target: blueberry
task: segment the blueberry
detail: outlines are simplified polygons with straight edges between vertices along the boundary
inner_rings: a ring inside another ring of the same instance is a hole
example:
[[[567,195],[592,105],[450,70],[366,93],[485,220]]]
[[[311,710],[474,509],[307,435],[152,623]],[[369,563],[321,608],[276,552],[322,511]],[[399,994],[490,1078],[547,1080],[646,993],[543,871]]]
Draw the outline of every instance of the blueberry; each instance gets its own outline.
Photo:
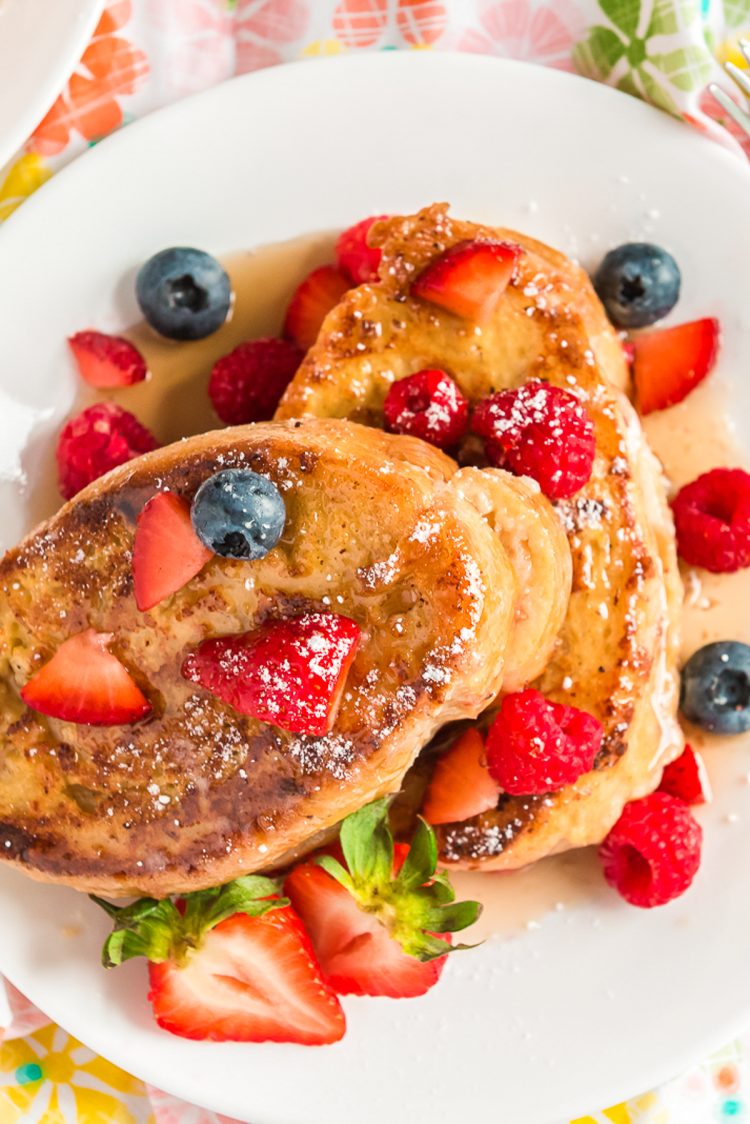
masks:
[[[683,668],[681,686],[681,711],[688,720],[711,731],[726,734],[738,734],[750,729],[750,646],[736,641],[721,641],[708,644],[694,653]]]
[[[138,303],[147,322],[163,336],[178,340],[194,340],[203,338],[213,333],[225,323],[232,304],[232,292],[229,277],[218,261],[209,254],[193,248],[175,247],[161,251],[146,261],[137,274],[136,293]]]
[[[193,526],[200,540],[215,553],[224,557],[255,560],[264,557],[278,542],[283,532],[286,516],[284,501],[275,485],[265,477],[244,469],[228,469],[214,474],[200,486],[193,500],[191,514]]]
[[[594,286],[612,322],[622,328],[639,328],[652,324],[668,314],[679,298],[681,277],[679,268],[673,257],[664,249],[654,244],[635,242],[621,245],[608,253],[601,263],[594,277]]]

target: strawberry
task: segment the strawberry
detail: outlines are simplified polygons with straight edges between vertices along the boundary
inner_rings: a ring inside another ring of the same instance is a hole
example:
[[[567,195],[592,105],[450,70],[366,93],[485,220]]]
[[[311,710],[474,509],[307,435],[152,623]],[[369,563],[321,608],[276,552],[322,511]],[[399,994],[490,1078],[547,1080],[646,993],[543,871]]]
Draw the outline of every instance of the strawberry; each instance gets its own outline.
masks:
[[[372,225],[389,217],[386,215],[377,215],[364,219],[343,231],[339,236],[336,243],[336,259],[339,270],[350,279],[354,285],[378,281],[378,269],[382,254],[380,247],[371,247],[368,243],[368,238]]]
[[[80,724],[108,726],[132,723],[144,717],[151,709],[150,704],[119,660],[108,649],[114,634],[102,633],[89,629],[63,642],[51,660],[33,675],[21,691],[21,697],[30,708],[51,717]]]
[[[438,760],[427,791],[422,810],[425,817],[432,824],[460,822],[496,807],[501,789],[489,773],[486,764],[484,741],[481,734],[475,727],[466,731]]]
[[[103,946],[103,966],[114,967],[128,959],[143,955],[149,960],[150,998],[158,1026],[178,1036],[201,1040],[259,1042],[268,1041],[321,1045],[341,1040],[346,1028],[344,1014],[334,992],[323,979],[307,933],[286,900],[278,898],[276,882],[252,874],[221,887],[185,895],[180,901],[143,899],[123,908],[93,898],[113,919],[116,927]]]
[[[397,854],[388,824],[386,800],[378,800],[346,818],[341,829],[341,852],[344,863],[329,853],[296,867],[286,878],[284,890],[306,926],[326,979],[338,993],[398,997],[420,996],[435,985],[442,971],[447,953],[467,946],[451,946],[450,933],[473,924],[481,908],[477,902],[456,902],[446,874],[436,875],[437,851],[433,830],[422,820],[405,855]]]
[[[190,513],[190,506],[185,500],[170,492],[162,492],[154,496],[146,503],[137,520],[132,563],[135,600],[139,611],[149,610],[193,579],[212,556],[212,552],[200,541],[193,528]]]
[[[325,317],[338,302],[350,286],[348,281],[341,272],[331,265],[325,265],[312,271],[300,284],[294,292],[288,306],[283,328],[283,335],[304,350],[308,349],[316,340]]]
[[[713,318],[706,318],[668,328],[641,333],[633,338],[633,370],[639,410],[643,415],[672,406],[682,401],[713,369],[718,353],[720,338],[719,321]]]
[[[330,613],[310,612],[297,617],[267,621],[253,632],[206,640],[187,656],[182,666],[182,675],[191,682],[199,684],[240,712],[297,733],[323,735],[332,729],[348,672],[360,639],[360,627],[350,618]]]
[[[710,802],[712,798],[712,790],[706,769],[701,755],[690,746],[686,745],[681,755],[665,767],[658,790],[678,798],[689,804],[700,804]]]
[[[503,293],[512,278],[521,250],[518,246],[503,242],[462,241],[451,247],[431,262],[412,283],[412,293],[418,297],[478,324],[484,324],[491,318]]]
[[[148,373],[146,362],[135,346],[127,339],[92,330],[86,330],[69,337],[68,342],[76,362],[80,375],[88,385],[100,389],[128,386],[144,380]]]

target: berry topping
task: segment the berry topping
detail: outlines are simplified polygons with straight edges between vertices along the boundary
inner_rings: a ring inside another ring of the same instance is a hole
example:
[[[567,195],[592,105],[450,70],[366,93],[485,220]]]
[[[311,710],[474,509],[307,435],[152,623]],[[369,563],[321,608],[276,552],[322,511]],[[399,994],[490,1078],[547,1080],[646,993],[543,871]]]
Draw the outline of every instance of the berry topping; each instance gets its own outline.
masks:
[[[145,361],[134,345],[124,338],[89,330],[76,333],[68,341],[82,379],[89,385],[99,389],[129,386],[145,379],[148,373]]]
[[[428,265],[412,284],[412,294],[479,325],[490,321],[502,295],[513,277],[516,263],[521,253],[520,247],[509,243],[484,241],[462,241],[445,251]]]
[[[733,572],[750,566],[750,474],[740,469],[718,468],[703,474],[680,490],[672,502],[679,556],[687,563],[718,573]]]
[[[681,274],[676,262],[666,250],[654,244],[636,242],[622,245],[607,253],[595,274],[594,286],[612,322],[622,328],[639,328],[647,326],[666,316],[677,303],[680,293]]]
[[[700,804],[710,802],[712,795],[710,783],[703,759],[691,746],[686,745],[681,755],[665,767],[658,791],[667,793],[689,804]]]
[[[466,431],[468,420],[469,403],[454,380],[444,371],[437,369],[424,369],[391,384],[383,406],[387,427],[390,432],[418,437],[440,448],[447,448],[457,444]]]
[[[151,327],[163,336],[177,340],[194,340],[201,339],[217,331],[226,321],[231,309],[233,296],[229,277],[219,262],[207,252],[187,247],[174,247],[159,252],[145,262],[136,276],[136,296],[143,315]]]
[[[136,603],[139,610],[146,611],[182,588],[197,575],[205,564],[213,555],[198,538],[192,526],[189,503],[173,493],[163,491],[148,501],[138,517],[133,550],[133,580]]]
[[[208,390],[213,406],[220,420],[228,425],[239,425],[271,419],[285,390],[303,358],[303,352],[289,341],[272,338],[263,338],[243,343],[216,362],[211,372]]]
[[[150,997],[158,1026],[178,1036],[199,1040],[257,1042],[288,1042],[306,1045],[321,1045],[341,1040],[347,1024],[335,993],[323,979],[308,936],[295,912],[277,894],[277,883],[267,878],[250,874],[221,887],[187,894],[177,902],[144,898],[122,908],[93,897],[114,921],[114,930],[104,944],[103,963],[108,969],[140,955],[149,961]]]
[[[286,511],[283,499],[273,482],[247,469],[227,469],[214,474],[200,486],[193,500],[191,514],[193,526],[201,542],[214,553],[223,557],[256,560],[264,557],[280,540],[286,520]]]
[[[460,822],[496,807],[500,793],[499,785],[488,771],[484,743],[481,733],[475,728],[470,728],[438,758],[424,801],[422,811],[426,819],[433,824]]]
[[[474,412],[472,424],[473,430],[485,439],[485,449],[490,463],[519,475],[526,475],[536,480],[545,495],[552,499],[568,498],[584,487],[591,475],[595,454],[595,439],[592,421],[584,405],[572,393],[533,378],[521,387],[496,393],[478,404]]]
[[[605,878],[630,904],[644,908],[663,905],[683,894],[690,886],[700,865],[702,831],[685,802],[663,792],[656,792],[626,805],[620,818],[600,846],[599,854]]]
[[[117,466],[157,447],[157,442],[149,431],[132,414],[114,403],[102,402],[88,407],[65,424],[59,436],[56,452],[60,493],[69,500],[82,489]]]
[[[51,660],[32,676],[21,692],[21,697],[30,708],[53,718],[78,724],[107,726],[132,723],[144,717],[151,709],[150,704],[120,661],[107,649],[114,636],[89,629],[63,642]]]
[[[719,641],[706,645],[695,652],[682,669],[680,706],[683,714],[689,721],[708,730],[722,734],[740,734],[750,729],[750,646],[736,641]]]
[[[322,736],[329,732],[334,723],[348,673],[360,639],[360,629],[354,620],[336,614],[312,612],[297,617],[266,622],[253,632],[203,641],[184,661],[181,674],[188,680],[200,685],[240,712],[292,732]]]
[[[306,351],[316,340],[325,317],[339,302],[344,294],[350,287],[348,279],[332,265],[325,265],[314,270],[302,281],[293,294],[287,309],[283,330],[283,335]]]
[[[347,818],[342,826],[341,841],[344,864],[328,854],[297,867],[287,878],[283,888],[307,928],[326,979],[338,993],[398,997],[421,996],[437,982],[448,954],[466,946],[451,946],[450,933],[473,924],[481,909],[476,902],[455,902],[453,890],[444,874],[434,881],[438,853],[433,831],[421,820],[410,848],[398,846],[406,855],[396,857],[387,818],[387,803],[381,799]]]
[[[718,319],[706,318],[672,327],[640,334],[633,338],[634,359],[633,370],[639,412],[644,415],[672,406],[682,401],[713,369],[718,353],[720,335]]]
[[[497,716],[489,729],[486,746],[488,768],[503,790],[515,796],[556,791],[574,782],[583,774],[591,770],[602,742],[603,730],[601,723],[591,714],[582,710],[549,701],[539,691],[531,688],[505,696]]]
[[[378,269],[382,254],[380,247],[369,247],[368,242],[369,232],[375,223],[388,218],[385,214],[364,219],[343,231],[336,242],[336,260],[339,269],[356,285],[378,280]]]

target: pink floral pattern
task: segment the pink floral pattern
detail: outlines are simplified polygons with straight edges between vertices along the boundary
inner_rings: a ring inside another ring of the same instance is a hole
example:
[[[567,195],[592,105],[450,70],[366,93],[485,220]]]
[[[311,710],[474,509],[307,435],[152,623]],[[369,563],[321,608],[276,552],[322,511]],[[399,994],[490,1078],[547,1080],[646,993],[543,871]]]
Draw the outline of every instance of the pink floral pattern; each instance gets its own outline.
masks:
[[[304,37],[310,17],[310,8],[307,0],[237,0],[235,17],[236,73],[245,73],[282,62],[290,46]]]
[[[584,33],[585,21],[580,6],[568,0],[559,0],[541,5],[529,0],[486,0],[480,6],[478,28],[471,28],[458,38],[458,47],[462,50],[534,62],[571,72],[574,68],[571,56],[573,46]]]
[[[225,0],[148,0],[148,16],[159,31],[164,48],[161,60],[161,69],[166,93],[170,98],[182,96],[209,87],[230,76],[234,71],[233,15]]]

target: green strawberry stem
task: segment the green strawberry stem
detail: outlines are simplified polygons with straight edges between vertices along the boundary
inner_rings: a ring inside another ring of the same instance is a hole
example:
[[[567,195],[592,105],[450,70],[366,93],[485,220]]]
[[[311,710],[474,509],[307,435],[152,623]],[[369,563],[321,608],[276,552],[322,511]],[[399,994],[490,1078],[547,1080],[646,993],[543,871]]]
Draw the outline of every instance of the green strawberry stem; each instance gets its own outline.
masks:
[[[125,907],[119,907],[90,894],[90,898],[114,920],[114,930],[105,941],[102,954],[102,964],[107,968],[118,966],[126,960],[140,956],[158,964],[166,960],[183,963],[190,950],[200,947],[204,934],[227,918],[239,913],[258,917],[270,910],[288,905],[288,900],[278,897],[279,885],[273,879],[249,874],[222,886],[181,895],[178,906],[172,899],[142,898]]]
[[[388,820],[388,801],[381,798],[351,815],[342,823],[340,839],[346,866],[330,855],[321,855],[314,860],[353,895],[361,909],[376,916],[406,953],[424,962],[474,945],[451,945],[434,934],[460,931],[474,923],[481,912],[481,904],[475,901],[455,902],[455,893],[446,872],[436,873],[438,855],[435,835],[429,824],[420,818],[408,852],[398,874],[393,876],[394,843]]]

